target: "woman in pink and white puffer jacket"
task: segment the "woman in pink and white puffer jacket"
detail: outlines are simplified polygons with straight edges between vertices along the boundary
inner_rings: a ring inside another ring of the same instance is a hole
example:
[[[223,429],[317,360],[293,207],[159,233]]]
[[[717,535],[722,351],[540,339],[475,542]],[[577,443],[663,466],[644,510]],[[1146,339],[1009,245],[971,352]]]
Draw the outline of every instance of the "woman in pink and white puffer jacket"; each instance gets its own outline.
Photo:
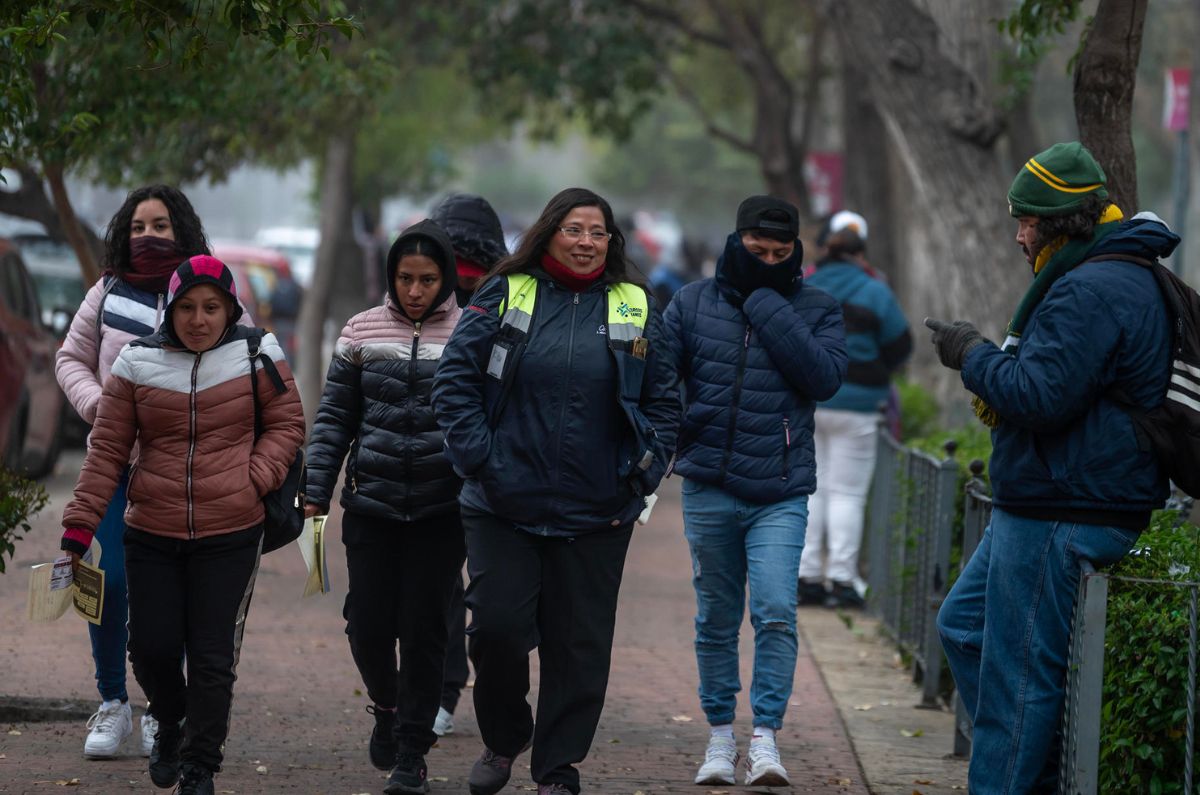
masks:
[[[104,275],[87,293],[76,314],[56,360],[56,377],[72,406],[89,425],[94,424],[101,395],[118,354],[127,343],[156,332],[165,313],[168,282],[177,267],[190,255],[211,253],[200,221],[185,194],[170,186],[153,185],[132,190],[109,224],[105,238]],[[83,754],[88,758],[115,757],[125,739],[134,732],[126,685],[127,600],[123,542],[129,470],[126,466],[96,534],[102,551],[99,567],[105,571],[104,611],[101,625],[88,624],[97,683],[103,703],[89,722]],[[138,749],[148,757],[159,725],[149,712],[142,717]],[[240,322],[254,325],[244,312]],[[138,457],[136,447],[130,461]]]

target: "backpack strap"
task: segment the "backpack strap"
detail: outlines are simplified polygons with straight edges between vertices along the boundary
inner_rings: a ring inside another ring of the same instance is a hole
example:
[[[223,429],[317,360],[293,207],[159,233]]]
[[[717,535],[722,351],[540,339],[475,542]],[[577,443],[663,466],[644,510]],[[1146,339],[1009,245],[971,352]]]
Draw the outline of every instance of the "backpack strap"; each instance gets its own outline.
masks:
[[[257,360],[262,360],[262,365],[278,394],[284,394],[288,390],[273,360],[266,354],[261,351],[262,333],[261,329],[254,329],[246,339],[249,358],[251,387],[254,406],[254,431],[256,441],[263,435],[263,428],[261,406],[257,383],[256,364]]]
[[[108,276],[104,278],[104,284],[98,306],[95,322],[95,329],[96,339],[99,340],[103,324],[104,306],[107,296],[115,287],[117,280],[115,276]]]

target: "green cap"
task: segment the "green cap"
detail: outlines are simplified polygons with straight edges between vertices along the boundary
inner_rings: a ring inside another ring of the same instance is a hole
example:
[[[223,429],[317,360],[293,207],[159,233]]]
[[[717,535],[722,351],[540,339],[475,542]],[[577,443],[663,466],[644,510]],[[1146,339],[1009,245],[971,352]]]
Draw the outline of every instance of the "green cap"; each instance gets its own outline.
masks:
[[[1012,217],[1029,216],[1055,216],[1069,214],[1078,210],[1087,196],[1094,195],[1102,199],[1107,198],[1106,177],[1103,170],[1089,151],[1077,141],[1057,144],[1029,159],[1014,179],[1007,196]]]

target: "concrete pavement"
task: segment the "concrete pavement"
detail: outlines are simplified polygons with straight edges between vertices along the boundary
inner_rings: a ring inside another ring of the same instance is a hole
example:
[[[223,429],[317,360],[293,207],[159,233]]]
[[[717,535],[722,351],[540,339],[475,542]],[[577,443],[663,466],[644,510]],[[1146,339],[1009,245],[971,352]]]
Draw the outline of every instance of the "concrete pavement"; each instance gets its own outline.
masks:
[[[219,793],[380,793],[385,776],[367,764],[365,744],[373,721],[345,640],[341,609],[345,591],[345,564],[335,515],[329,554],[333,593],[302,600],[303,564],[293,548],[264,557],[245,637],[224,769],[216,780]],[[617,625],[608,700],[591,754],[581,767],[584,790],[596,793],[721,793],[746,791],[744,787],[696,787],[690,783],[702,758],[707,732],[697,699],[692,639],[694,608],[688,552],[682,534],[677,478],[664,485],[650,525],[636,531],[626,567]],[[952,715],[914,709],[920,695],[870,621],[821,609],[801,609],[802,640],[787,725],[779,734],[781,753],[794,781],[790,791],[805,793],[947,793],[965,790],[966,763],[944,758],[951,746]],[[86,628],[71,614],[50,625],[25,622],[27,566],[54,558],[60,533],[59,522],[83,456],[69,450],[47,484],[52,499],[0,579],[0,703],[6,696],[67,697],[94,707],[96,699]],[[0,724],[0,793],[47,793],[65,786],[92,793],[152,791],[143,759],[128,745],[127,754],[109,762],[82,759],[83,720],[69,722]],[[468,694],[464,694],[453,735],[442,739],[427,758],[434,792],[465,793],[467,771],[481,749]],[[527,759],[517,761],[508,791],[532,791]],[[749,685],[752,637],[748,621],[742,634],[742,681]],[[744,690],[737,730],[742,744],[750,734]],[[130,675],[131,701],[140,706],[145,701]]]

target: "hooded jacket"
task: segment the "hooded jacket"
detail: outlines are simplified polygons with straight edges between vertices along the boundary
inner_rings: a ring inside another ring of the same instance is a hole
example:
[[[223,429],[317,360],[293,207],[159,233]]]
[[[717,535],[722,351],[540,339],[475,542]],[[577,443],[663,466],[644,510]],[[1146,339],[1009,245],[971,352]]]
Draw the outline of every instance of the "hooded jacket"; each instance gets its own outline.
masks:
[[[1013,513],[1046,519],[1069,516],[1081,521],[1080,511],[1095,514],[1087,523],[1113,524],[1140,529],[1168,495],[1168,484],[1151,451],[1140,449],[1130,416],[1105,394],[1112,388],[1123,388],[1135,404],[1147,409],[1161,404],[1169,378],[1171,332],[1165,304],[1152,271],[1131,262],[1104,259],[1105,255],[1132,255],[1153,260],[1170,254],[1179,238],[1157,220],[1134,218],[1097,242],[1077,266],[1055,281],[1029,319],[1014,356],[987,342],[968,352],[961,373],[963,384],[1000,414],[1000,424],[992,431],[993,449],[989,470],[995,506]]]
[[[128,483],[127,525],[149,533],[184,540],[214,536],[249,528],[264,521],[263,496],[281,485],[304,438],[305,422],[299,396],[282,350],[271,333],[263,336],[260,350],[273,359],[288,391],[278,395],[262,367],[257,372],[264,433],[255,441],[253,397],[245,326],[233,325],[218,346],[199,354],[176,346],[163,330],[125,346],[115,361],[98,405],[90,446],[73,497],[63,512],[63,526],[94,532],[106,510],[135,442],[141,446]]]
[[[833,397],[848,368],[841,307],[831,296],[805,283],[799,273],[799,261],[775,267],[792,267],[792,278],[773,280],[789,284],[784,292],[764,286],[745,292],[754,282],[742,276],[752,268],[736,235],[731,236],[717,268],[717,277],[686,284],[668,306],[664,319],[674,364],[685,383],[687,404],[677,443],[674,469],[685,477],[723,489],[743,499],[763,505],[812,493],[817,485],[812,423],[815,402]],[[740,257],[742,274],[729,272],[732,257]]]
[[[457,283],[453,248],[444,230],[428,219],[406,230],[393,245],[387,259],[388,294],[382,305],[353,316],[346,324],[337,343],[309,444],[306,501],[327,511],[343,460],[348,458],[340,503],[346,511],[399,522],[409,522],[455,512],[461,483],[446,459],[442,435],[429,402],[433,378],[444,348],[462,313],[453,294]],[[441,255],[435,258],[442,273],[442,285],[427,315],[414,323],[399,306],[394,285],[400,250],[413,236],[431,239]]]
[[[501,223],[493,208],[483,197],[471,194],[451,194],[443,199],[431,212],[431,219],[443,229],[451,240],[456,255],[477,265],[485,271],[489,271],[497,262],[508,254]],[[455,291],[461,307],[467,305],[472,291],[460,288]]]

